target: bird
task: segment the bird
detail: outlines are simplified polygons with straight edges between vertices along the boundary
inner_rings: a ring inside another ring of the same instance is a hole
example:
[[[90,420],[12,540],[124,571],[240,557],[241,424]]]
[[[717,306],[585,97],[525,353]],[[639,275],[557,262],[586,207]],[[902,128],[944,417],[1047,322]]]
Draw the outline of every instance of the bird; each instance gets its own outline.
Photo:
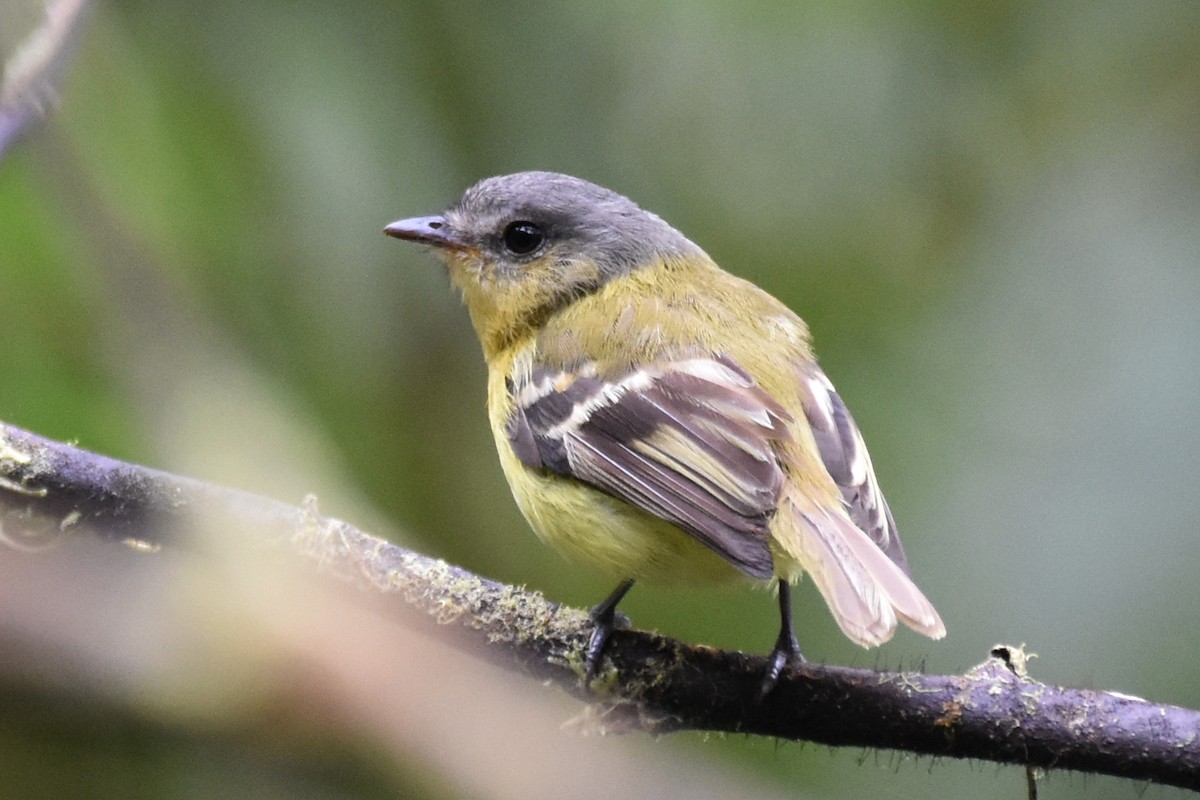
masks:
[[[944,622],[915,582],[859,428],[814,356],[808,327],[798,315],[763,289],[720,268],[706,252],[661,218],[618,193],[564,173],[528,171],[482,179],[440,214],[399,220],[384,227],[386,235],[426,246],[443,262],[463,300],[487,362],[487,408],[500,462],[520,511],[538,536],[572,560],[587,562],[621,580],[611,594],[590,610],[592,629],[584,652],[587,680],[595,676],[608,638],[619,622],[617,606],[635,582],[721,583],[741,579],[777,589],[781,627],[761,680],[760,698],[772,692],[783,672],[805,661],[793,629],[791,586],[807,573],[846,637],[867,648],[890,640],[899,622],[934,640],[945,636]]]

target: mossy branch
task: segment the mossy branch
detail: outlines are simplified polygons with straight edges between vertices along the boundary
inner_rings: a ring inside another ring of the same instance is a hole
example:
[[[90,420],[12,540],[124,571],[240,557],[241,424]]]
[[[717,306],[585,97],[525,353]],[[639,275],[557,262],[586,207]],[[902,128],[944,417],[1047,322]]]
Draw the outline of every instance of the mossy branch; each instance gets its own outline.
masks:
[[[388,598],[406,623],[433,633],[487,659],[535,676],[595,705],[597,723],[612,731],[642,730],[657,733],[689,729],[754,734],[840,746],[887,748],[925,754],[1100,773],[1200,790],[1200,712],[1108,692],[1049,686],[1028,678],[1018,650],[998,646],[987,660],[960,676],[843,668],[809,663],[784,675],[767,702],[755,702],[765,658],[695,646],[635,630],[617,631],[609,644],[604,672],[588,688],[581,685],[581,655],[591,629],[587,613],[550,602],[537,593],[498,583],[379,539],[338,520],[322,517],[311,502],[299,507],[114,460],[0,423],[0,537],[17,548],[64,535],[94,535],[149,550],[184,545],[192,522],[216,523],[312,562],[321,569]]]

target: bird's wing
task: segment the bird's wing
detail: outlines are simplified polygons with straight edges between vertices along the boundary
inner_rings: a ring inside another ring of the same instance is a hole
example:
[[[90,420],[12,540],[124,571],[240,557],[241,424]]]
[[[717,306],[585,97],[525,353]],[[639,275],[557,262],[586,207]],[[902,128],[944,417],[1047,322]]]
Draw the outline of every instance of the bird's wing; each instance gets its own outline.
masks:
[[[750,576],[766,579],[774,574],[768,526],[778,504],[784,477],[773,444],[788,439],[789,414],[751,380],[749,375],[732,361],[719,357],[676,360],[632,369],[616,377],[602,376],[593,363],[566,370],[535,365],[518,385],[508,384],[515,405],[505,430],[519,459],[530,468],[545,469],[590,485],[679,526]]]
[[[840,490],[851,520],[864,532],[902,569],[907,572],[907,563],[891,512],[880,490],[868,452],[859,429],[831,382],[819,368],[813,365],[801,377],[801,401],[823,463]]]

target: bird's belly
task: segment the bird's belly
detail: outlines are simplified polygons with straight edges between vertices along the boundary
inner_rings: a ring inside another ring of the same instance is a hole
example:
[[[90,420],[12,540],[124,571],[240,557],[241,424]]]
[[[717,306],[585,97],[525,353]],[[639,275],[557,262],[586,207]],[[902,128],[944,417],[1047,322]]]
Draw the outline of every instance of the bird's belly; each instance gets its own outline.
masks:
[[[510,481],[519,508],[538,536],[571,560],[588,563],[616,577],[659,582],[707,583],[729,581],[745,575],[682,529],[618,499],[573,480],[557,476],[532,474],[514,458],[504,469],[526,470],[525,481]]]

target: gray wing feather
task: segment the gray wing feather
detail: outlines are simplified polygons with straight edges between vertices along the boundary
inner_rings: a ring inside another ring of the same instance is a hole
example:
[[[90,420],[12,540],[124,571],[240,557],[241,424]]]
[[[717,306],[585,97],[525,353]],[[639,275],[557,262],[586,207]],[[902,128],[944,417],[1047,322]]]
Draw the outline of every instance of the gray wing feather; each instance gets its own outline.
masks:
[[[814,367],[803,378],[802,403],[823,463],[840,490],[852,521],[872,539],[891,559],[907,573],[907,562],[890,509],[880,490],[863,438],[849,411],[830,381],[818,368]]]
[[[568,372],[535,367],[526,386],[510,386],[516,405],[506,430],[517,457],[530,468],[547,470],[584,482],[680,527],[750,576],[767,579],[774,573],[768,525],[778,505],[783,479],[773,443],[787,438],[787,413],[755,385],[743,371],[724,358],[677,361],[652,369],[638,369],[612,379],[600,378],[589,364]]]

